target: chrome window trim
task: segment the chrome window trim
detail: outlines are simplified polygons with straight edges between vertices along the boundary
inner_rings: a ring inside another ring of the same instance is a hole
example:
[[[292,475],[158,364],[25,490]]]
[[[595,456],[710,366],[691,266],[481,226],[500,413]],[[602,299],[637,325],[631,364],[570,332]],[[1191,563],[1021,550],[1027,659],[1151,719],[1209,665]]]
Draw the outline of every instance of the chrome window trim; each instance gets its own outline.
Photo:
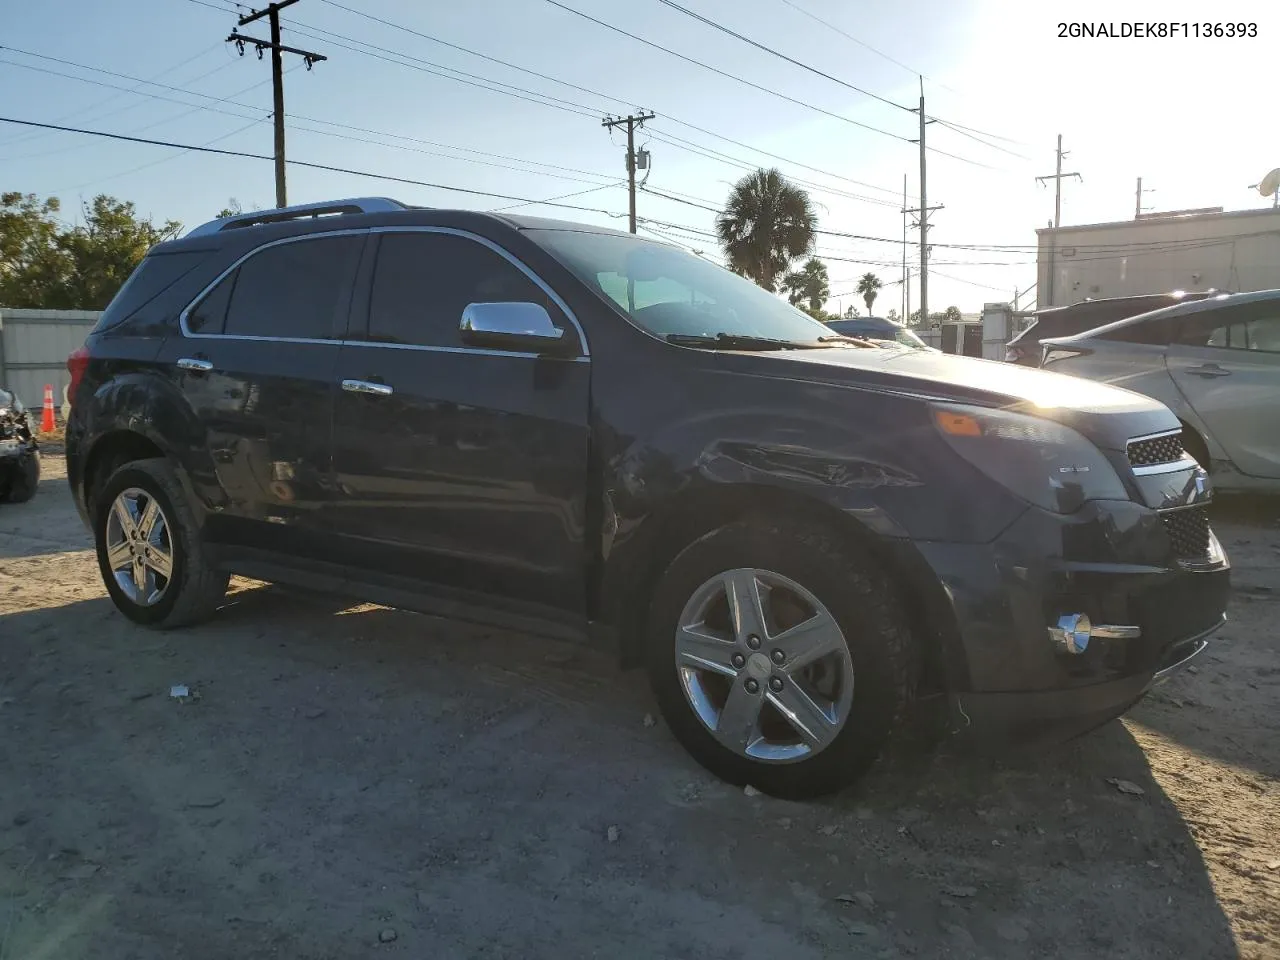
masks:
[[[514,266],[546,294],[562,311],[578,334],[581,358],[590,358],[589,347],[585,333],[575,314],[564,300],[537,274],[516,256],[494,241],[475,233],[457,228],[422,225],[394,225],[368,228],[371,234],[428,233],[456,236],[479,243],[497,254]],[[483,352],[513,355],[514,351],[484,350]],[[473,348],[449,348],[437,347],[438,350],[460,351]],[[394,345],[399,346],[424,346],[420,345]],[[531,356],[538,354],[520,354]]]
[[[293,343],[386,348],[433,352],[507,356],[519,358],[539,358],[542,354],[486,348],[458,347],[384,343],[364,340],[303,338],[236,334],[212,334],[192,332],[188,325],[189,314],[215,287],[250,258],[267,249],[289,243],[340,236],[368,235],[374,233],[436,233],[457,236],[480,243],[508,261],[546,293],[563,312],[578,334],[581,353],[573,362],[589,362],[590,354],[586,336],[576,316],[561,297],[523,262],[499,245],[477,234],[455,228],[426,226],[388,226],[384,227],[334,230],[303,234],[270,241],[253,248],[237,259],[195,295],[179,315],[180,332],[187,339]]]
[[[338,342],[345,347],[363,347],[424,352],[482,355],[493,355],[506,357],[531,359],[548,358],[549,354],[519,351],[509,351],[491,348],[469,347],[451,347],[426,345],[389,343],[374,341],[344,340]],[[562,362],[586,363],[591,361],[586,355],[570,358],[554,358]]]
[[[363,236],[369,233],[368,228],[360,229],[344,229],[303,234],[270,241],[253,248],[237,259],[196,295],[179,314],[179,327],[184,338],[191,339],[330,344],[338,344],[342,342],[339,338],[305,338],[266,336],[238,334],[234,335],[195,333],[189,329],[188,318],[192,309],[229,275],[249,259],[264,251],[284,244],[344,236]]]
[[[1154,433],[1127,438],[1126,446],[1138,442],[1171,436],[1179,435],[1183,432],[1181,427]]]

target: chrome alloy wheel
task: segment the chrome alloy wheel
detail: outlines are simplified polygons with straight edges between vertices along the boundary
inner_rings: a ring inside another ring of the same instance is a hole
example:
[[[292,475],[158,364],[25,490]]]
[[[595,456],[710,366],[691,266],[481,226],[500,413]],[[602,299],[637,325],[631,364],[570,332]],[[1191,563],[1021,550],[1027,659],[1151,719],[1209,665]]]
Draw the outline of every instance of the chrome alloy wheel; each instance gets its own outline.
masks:
[[[699,586],[683,608],[675,638],[676,665],[684,694],[700,720],[722,745],[740,755],[765,762],[790,762],[805,759],[829,745],[844,727],[853,700],[854,668],[842,631],[832,614],[811,592],[789,578],[767,570],[743,568],[724,572]]]
[[[163,597],[171,581],[174,562],[174,548],[169,523],[158,502],[142,489],[132,487],[124,490],[115,499],[108,514],[105,535],[107,562],[117,585],[132,602],[141,606],[152,606]]]

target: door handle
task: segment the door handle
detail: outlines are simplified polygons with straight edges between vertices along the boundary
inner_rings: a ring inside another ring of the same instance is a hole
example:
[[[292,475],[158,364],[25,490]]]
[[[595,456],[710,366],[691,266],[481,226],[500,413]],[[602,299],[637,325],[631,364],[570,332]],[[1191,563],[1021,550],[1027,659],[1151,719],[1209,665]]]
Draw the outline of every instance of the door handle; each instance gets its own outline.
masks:
[[[341,383],[342,389],[347,392],[357,393],[376,396],[391,396],[394,391],[390,385],[381,383],[350,379],[344,379]]]
[[[185,370],[198,373],[207,373],[213,369],[213,363],[207,360],[194,358],[179,358],[176,363],[179,368]]]
[[[1188,368],[1187,372],[1194,375],[1206,378],[1222,377],[1231,375],[1231,371],[1222,368],[1216,364],[1207,363],[1196,367]]]

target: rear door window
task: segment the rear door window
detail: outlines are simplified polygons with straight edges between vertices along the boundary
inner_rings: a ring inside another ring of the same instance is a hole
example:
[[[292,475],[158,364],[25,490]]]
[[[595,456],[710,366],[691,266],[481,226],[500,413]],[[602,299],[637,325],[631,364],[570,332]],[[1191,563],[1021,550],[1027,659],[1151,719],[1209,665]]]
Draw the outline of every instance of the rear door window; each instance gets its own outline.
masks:
[[[249,257],[205,298],[189,319],[189,327],[196,332],[190,320],[205,311],[200,321],[211,326],[203,332],[220,332],[230,336],[251,336],[318,340],[339,339],[345,330],[352,281],[364,240],[363,234],[309,238],[270,246]],[[218,330],[220,316],[226,317]]]
[[[1186,319],[1179,334],[1178,342],[1188,346],[1233,350],[1269,352],[1280,352],[1280,304],[1266,303],[1245,305],[1229,310],[1211,311]]]

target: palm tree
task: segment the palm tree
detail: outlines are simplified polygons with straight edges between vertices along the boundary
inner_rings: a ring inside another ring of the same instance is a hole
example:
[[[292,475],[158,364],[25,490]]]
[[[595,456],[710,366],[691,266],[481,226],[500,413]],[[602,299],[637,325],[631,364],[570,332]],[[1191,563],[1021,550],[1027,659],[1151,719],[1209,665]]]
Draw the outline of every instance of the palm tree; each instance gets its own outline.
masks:
[[[882,284],[878,277],[869,272],[861,276],[856,289],[857,293],[862,296],[867,307],[868,314],[871,315],[872,305]]]
[[[808,302],[809,312],[813,315],[817,316],[830,294],[829,278],[827,269],[824,263],[816,258],[810,258],[800,270],[786,274],[782,282],[783,289],[789,292],[789,301],[794,305],[799,305],[803,300]]]
[[[724,210],[716,218],[716,228],[730,269],[772,292],[776,291],[778,279],[784,274],[791,262],[809,252],[814,242],[817,218],[807,194],[787,181],[777,169],[760,169],[738,181],[732,189]]]

